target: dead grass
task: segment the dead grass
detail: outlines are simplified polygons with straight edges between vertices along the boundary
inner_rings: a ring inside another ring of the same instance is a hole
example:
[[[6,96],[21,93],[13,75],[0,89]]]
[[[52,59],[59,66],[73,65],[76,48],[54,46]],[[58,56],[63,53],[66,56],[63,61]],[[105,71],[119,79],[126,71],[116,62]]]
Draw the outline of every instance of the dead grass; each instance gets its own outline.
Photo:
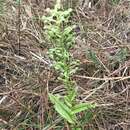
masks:
[[[23,0],[20,5],[12,0],[6,0],[5,5],[5,10],[3,14],[0,18],[0,129],[5,130],[60,130],[64,129],[69,130],[68,126],[57,116],[48,100],[48,96],[47,95],[48,91],[53,91],[56,93],[64,93],[64,90],[62,86],[57,80],[57,74],[50,68],[51,62],[47,55],[47,51],[50,45],[47,43],[43,28],[45,24],[39,19],[46,13],[45,8],[54,6],[54,1],[48,0],[35,0],[29,1]],[[73,6],[74,10],[73,21],[77,26],[77,31],[76,44],[75,48],[71,50],[74,57],[80,60],[80,68],[73,78],[74,78],[78,85],[80,94],[79,96],[79,100],[87,102],[95,102],[99,105],[93,112],[93,119],[88,123],[84,124],[84,130],[94,129],[95,130],[130,130],[130,92],[129,94],[130,86],[130,25],[129,23],[130,19],[129,15],[130,7],[128,0],[121,0],[119,4],[113,5],[107,0],[101,0],[94,2],[91,6],[86,2],[70,0],[68,2],[64,2],[64,7]],[[90,49],[92,54],[90,57],[90,50]]]

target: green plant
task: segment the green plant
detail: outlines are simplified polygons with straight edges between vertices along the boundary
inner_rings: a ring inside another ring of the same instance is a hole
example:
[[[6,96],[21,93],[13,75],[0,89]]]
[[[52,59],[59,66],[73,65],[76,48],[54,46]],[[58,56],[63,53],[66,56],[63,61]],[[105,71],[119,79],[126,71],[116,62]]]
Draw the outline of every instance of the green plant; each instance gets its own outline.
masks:
[[[93,50],[89,49],[87,51],[87,57],[91,60],[92,60],[93,63],[97,66],[101,66],[101,64],[96,54]]]
[[[111,0],[112,4],[115,5],[119,3],[121,1],[119,0]]]
[[[0,0],[0,14],[1,16],[4,12],[5,0]]]
[[[109,59],[115,63],[121,63],[125,61],[128,55],[128,51],[127,48],[120,48],[115,55],[111,56],[109,56]]]
[[[95,107],[96,106],[90,103],[81,103],[77,102],[76,97],[77,99],[77,91],[76,84],[71,78],[78,68],[77,65],[78,65],[78,61],[74,59],[71,55],[69,51],[74,45],[75,41],[75,35],[74,31],[75,25],[71,25],[70,19],[70,15],[73,9],[69,9],[64,11],[61,7],[60,0],[57,0],[57,4],[56,4],[54,9],[47,9],[49,15],[47,16],[43,16],[43,18],[45,25],[45,32],[47,36],[50,43],[51,43],[52,47],[49,51],[49,55],[51,59],[53,62],[53,67],[59,74],[58,80],[59,79],[63,83],[66,90],[66,94],[65,96],[55,95],[50,93],[49,96],[51,101],[54,105],[55,110],[59,113],[61,117],[62,117],[69,123],[72,130],[80,130],[77,115],[79,112],[90,109]]]

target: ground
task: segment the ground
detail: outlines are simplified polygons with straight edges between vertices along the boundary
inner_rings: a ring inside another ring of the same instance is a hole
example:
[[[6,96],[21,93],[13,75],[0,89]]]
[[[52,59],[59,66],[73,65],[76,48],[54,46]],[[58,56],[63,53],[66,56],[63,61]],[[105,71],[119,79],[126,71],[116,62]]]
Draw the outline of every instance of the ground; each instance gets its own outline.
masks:
[[[44,33],[44,23],[41,18],[44,15],[46,15],[46,8],[53,8],[56,2],[52,0],[21,0],[20,4],[18,0],[7,0],[3,1],[1,0],[1,4],[0,8],[1,12],[0,17],[0,130],[69,130],[67,123],[65,123],[58,117],[56,112],[53,110],[53,106],[48,99],[48,92],[52,92],[62,94],[64,94],[64,87],[57,79],[57,74],[50,66],[51,62],[48,56],[48,50],[51,45],[48,42]],[[77,99],[80,101],[89,102],[93,102],[97,104],[97,108],[89,112],[91,119],[85,116],[89,121],[84,122],[83,130],[130,130],[130,92],[129,94],[130,86],[130,4],[129,0],[99,0],[95,1],[89,0],[84,1],[82,0],[64,0],[62,4],[64,8],[73,8],[73,14],[71,18],[72,23],[76,25],[75,32],[76,32],[75,45],[71,52],[72,56],[80,61],[79,70],[74,74],[73,78],[77,84],[79,94]],[[86,113],[81,113],[81,115]]]

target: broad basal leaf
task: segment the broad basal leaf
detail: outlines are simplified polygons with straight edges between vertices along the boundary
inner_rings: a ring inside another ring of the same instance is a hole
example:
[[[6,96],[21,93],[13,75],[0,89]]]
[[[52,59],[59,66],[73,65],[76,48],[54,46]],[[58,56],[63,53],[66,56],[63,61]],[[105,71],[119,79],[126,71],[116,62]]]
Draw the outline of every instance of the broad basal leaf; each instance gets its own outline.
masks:
[[[63,101],[60,101],[60,99],[58,97],[51,94],[49,94],[50,99],[51,101],[54,105],[55,109],[62,117],[66,119],[69,123],[74,124],[75,122],[74,116],[72,116],[71,111],[71,110],[66,104],[65,105]]]

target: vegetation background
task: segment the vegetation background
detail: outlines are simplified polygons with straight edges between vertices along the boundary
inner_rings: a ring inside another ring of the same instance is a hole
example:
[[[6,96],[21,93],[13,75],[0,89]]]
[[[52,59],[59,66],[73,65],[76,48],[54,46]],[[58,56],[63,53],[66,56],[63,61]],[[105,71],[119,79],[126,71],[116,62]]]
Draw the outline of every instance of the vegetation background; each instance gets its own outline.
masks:
[[[71,55],[76,59],[80,61],[78,70],[72,77],[77,84],[78,90],[78,101],[83,102],[89,102],[96,103],[98,106],[90,111],[83,112],[77,115],[81,120],[83,130],[130,130],[130,92],[129,94],[130,86],[130,22],[130,4],[129,0],[62,0],[63,9],[73,8],[73,13],[71,19],[72,24],[76,25],[75,32],[76,33],[75,46],[70,51]],[[56,94],[64,95],[65,92],[64,87],[57,79],[58,75],[50,66],[52,62],[48,56],[48,51],[51,46],[44,33],[44,21],[41,19],[43,15],[47,15],[46,8],[53,8],[55,4],[55,0],[0,0],[0,129],[3,130],[71,130],[68,125],[68,123],[61,119],[55,111],[54,112],[53,106],[48,99],[48,92],[52,92]]]

